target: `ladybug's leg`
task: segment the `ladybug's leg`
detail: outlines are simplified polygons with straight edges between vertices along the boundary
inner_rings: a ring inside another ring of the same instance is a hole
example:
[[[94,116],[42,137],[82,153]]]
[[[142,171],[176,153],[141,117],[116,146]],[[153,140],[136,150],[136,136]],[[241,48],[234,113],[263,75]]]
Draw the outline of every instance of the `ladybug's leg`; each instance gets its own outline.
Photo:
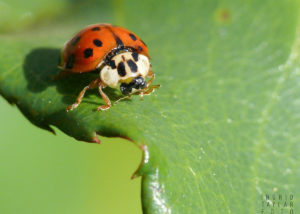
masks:
[[[75,103],[71,105],[66,108],[66,111],[72,110],[77,107],[81,103],[82,99],[83,98],[85,93],[88,89],[92,89],[97,87],[100,83],[101,82],[100,78],[96,78],[98,79],[93,80],[89,85],[83,88],[83,89],[78,96]]]
[[[110,108],[111,106],[111,102],[108,96],[104,93],[102,89],[106,87],[106,85],[101,82],[99,85],[99,92],[101,95],[106,104],[104,105],[99,106],[97,109],[97,111],[104,110],[106,110]]]
[[[147,73],[147,77],[151,77],[151,78],[147,83],[146,89],[147,88],[152,84],[153,80],[154,82],[155,74],[151,71],[153,70],[149,70],[148,75]]]
[[[152,93],[153,92],[155,92],[153,91],[161,86],[159,85],[151,85],[154,80],[155,76],[155,74],[150,70],[147,76],[147,77],[151,77],[151,79],[147,82],[147,86],[143,89],[142,89],[140,94],[139,94],[142,100],[143,96],[144,95],[148,95]]]
[[[131,96],[131,94],[120,98],[116,101],[115,100],[114,105],[118,103],[120,101],[125,99],[129,99]]]

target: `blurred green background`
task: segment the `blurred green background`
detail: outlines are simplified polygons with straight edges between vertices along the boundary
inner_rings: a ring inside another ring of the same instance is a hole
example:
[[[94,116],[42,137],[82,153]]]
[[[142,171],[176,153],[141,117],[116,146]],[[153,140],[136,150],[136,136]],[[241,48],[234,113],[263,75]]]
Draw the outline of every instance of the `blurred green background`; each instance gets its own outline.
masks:
[[[56,135],[38,128],[31,124],[20,112],[15,106],[13,107],[0,96],[0,131],[1,135],[0,146],[0,214],[78,214],[87,213],[91,214],[104,213],[122,214],[126,213],[135,214],[142,213],[140,202],[140,178],[129,179],[138,166],[142,157],[142,152],[131,142],[121,139],[100,138],[103,144],[79,142],[56,129]]]

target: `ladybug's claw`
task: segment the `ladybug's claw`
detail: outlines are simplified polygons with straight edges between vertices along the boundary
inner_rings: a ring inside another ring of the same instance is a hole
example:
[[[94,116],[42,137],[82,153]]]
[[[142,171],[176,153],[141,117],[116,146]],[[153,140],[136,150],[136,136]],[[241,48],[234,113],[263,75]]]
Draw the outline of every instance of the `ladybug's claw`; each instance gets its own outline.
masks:
[[[71,111],[76,108],[77,108],[79,104],[75,103],[73,104],[68,106],[66,109],[67,113],[69,111]]]
[[[140,94],[139,93],[140,99],[141,100],[143,100],[144,92],[142,90]]]
[[[101,105],[103,106],[99,106],[96,110],[98,111],[102,110],[103,111],[107,110],[111,107],[107,105]]]
[[[119,101],[126,99],[128,99],[132,96],[130,95],[128,95],[126,96],[125,96],[121,98],[120,98],[116,101],[114,103],[115,106]]]
[[[156,88],[157,89],[161,86],[159,85],[152,85],[144,89],[143,93],[142,91],[143,95],[148,95],[154,92]]]

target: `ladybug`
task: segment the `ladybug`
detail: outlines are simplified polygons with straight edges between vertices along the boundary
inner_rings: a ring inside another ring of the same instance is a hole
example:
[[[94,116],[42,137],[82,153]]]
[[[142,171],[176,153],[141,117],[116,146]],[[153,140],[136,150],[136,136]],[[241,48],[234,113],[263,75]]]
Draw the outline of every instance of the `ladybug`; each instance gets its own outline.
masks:
[[[107,87],[115,88],[120,87],[120,91],[126,96],[118,100],[128,98],[133,94],[139,94],[141,98],[153,92],[155,88],[159,88],[159,85],[151,85],[155,76],[151,69],[150,60],[146,44],[136,35],[130,31],[124,28],[107,24],[96,24],[88,26],[79,32],[68,41],[67,41],[62,50],[60,63],[58,67],[62,70],[59,75],[74,73],[82,73],[95,71],[99,71],[99,77],[91,82],[81,91],[77,98],[75,103],[66,108],[67,111],[72,110],[80,104],[85,93],[89,89],[98,88],[100,94],[105,102],[105,105],[98,106],[97,111],[102,110],[108,110],[111,106],[111,102],[108,96],[103,92],[103,88]],[[147,82],[145,80],[148,76],[151,79]]]

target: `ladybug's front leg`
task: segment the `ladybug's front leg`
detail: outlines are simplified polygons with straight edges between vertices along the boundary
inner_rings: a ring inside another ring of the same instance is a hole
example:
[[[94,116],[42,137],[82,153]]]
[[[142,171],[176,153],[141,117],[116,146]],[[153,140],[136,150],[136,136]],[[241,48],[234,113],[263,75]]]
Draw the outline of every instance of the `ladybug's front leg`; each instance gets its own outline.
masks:
[[[106,104],[104,105],[99,106],[97,109],[97,111],[104,110],[108,110],[111,106],[111,102],[108,96],[104,93],[102,89],[106,87],[106,85],[101,82],[99,85],[99,92],[101,95]]]
[[[71,105],[66,108],[66,111],[70,111],[71,109],[71,111],[77,107],[81,103],[82,99],[83,98],[85,93],[88,89],[92,89],[96,87],[100,84],[100,78],[96,78],[98,79],[93,80],[89,85],[83,88],[83,89],[78,96],[75,103]]]
[[[155,74],[150,70],[147,76],[147,77],[151,77],[151,79],[147,82],[147,86],[143,89],[141,91],[139,95],[142,100],[144,95],[148,95],[152,93],[153,92],[155,92],[153,91],[161,86],[159,85],[151,85],[154,80],[155,76]]]
[[[129,99],[131,96],[131,94],[120,98],[116,101],[114,103],[115,106],[119,101],[126,99]]]

